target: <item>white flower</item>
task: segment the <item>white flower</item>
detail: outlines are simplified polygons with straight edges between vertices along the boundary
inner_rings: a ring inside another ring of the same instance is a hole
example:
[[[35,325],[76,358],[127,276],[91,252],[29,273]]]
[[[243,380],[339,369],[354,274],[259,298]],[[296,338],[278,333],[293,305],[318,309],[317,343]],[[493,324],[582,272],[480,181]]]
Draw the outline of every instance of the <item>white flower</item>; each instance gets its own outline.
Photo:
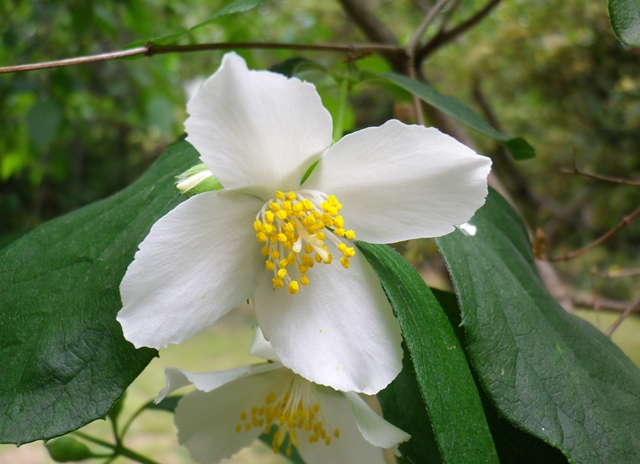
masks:
[[[401,330],[373,270],[352,244],[353,237],[372,243],[391,243],[413,238],[442,236],[468,220],[484,202],[491,161],[433,128],[405,125],[395,120],[345,136],[331,147],[332,122],[313,85],[270,72],[248,70],[243,59],[233,53],[225,55],[219,70],[205,82],[187,107],[186,138],[200,153],[202,161],[224,186],[224,190],[199,194],[182,203],[156,223],[141,245],[120,286],[123,308],[118,315],[125,337],[135,345],[158,348],[184,341],[251,297],[259,324],[285,365],[308,380],[344,391],[375,393],[386,386],[401,370]],[[316,161],[318,165],[303,183],[303,176]]]
[[[289,370],[278,362],[245,366],[234,369],[199,374],[172,368],[165,369],[167,385],[156,399],[156,403],[174,391],[192,383],[197,390],[181,399],[175,412],[175,419],[179,442],[187,447],[193,459],[202,463],[215,463],[248,446],[263,433],[270,433],[277,427],[271,443],[274,452],[282,451],[289,455],[293,444],[307,464],[385,464],[381,448],[390,448],[409,439],[409,435],[378,416],[355,392],[340,392],[312,383]]]

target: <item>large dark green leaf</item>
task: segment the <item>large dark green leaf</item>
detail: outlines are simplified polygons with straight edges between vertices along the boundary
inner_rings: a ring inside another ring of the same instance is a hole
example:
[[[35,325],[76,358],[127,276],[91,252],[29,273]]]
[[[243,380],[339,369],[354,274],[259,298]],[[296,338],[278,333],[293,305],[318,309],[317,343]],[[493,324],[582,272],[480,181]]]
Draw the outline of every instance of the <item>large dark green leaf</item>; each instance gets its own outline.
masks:
[[[612,27],[619,40],[628,45],[635,46],[640,46],[640,0],[609,0],[609,14]]]
[[[640,375],[640,371],[614,344],[588,323],[565,312],[549,294],[536,270],[526,230],[514,210],[495,192],[491,191],[485,204],[470,221],[478,230],[473,237],[457,231],[436,241],[448,265],[460,304],[468,356],[483,388],[501,415],[517,427],[560,449],[574,463],[617,463],[640,462]]]
[[[482,408],[478,392],[461,346],[450,324],[437,301],[418,273],[399,255],[391,247],[358,242],[357,246],[375,270],[400,323],[415,372],[415,377],[428,414],[443,463],[497,463],[498,459]],[[424,462],[423,456],[434,453],[430,450],[424,450],[424,454],[414,456],[406,454],[415,463]],[[407,397],[406,401],[415,404],[415,397]],[[404,401],[396,395],[398,403]],[[398,411],[403,414],[404,405]]]
[[[177,205],[181,199],[172,178],[197,162],[197,153],[186,141],[175,144],[132,186],[109,198],[42,225],[0,252],[0,399],[0,442],[18,444],[62,435],[98,418],[103,418],[122,393],[156,354],[152,349],[135,350],[124,338],[115,317],[121,306],[119,284],[140,243],[156,220]]]
[[[401,75],[393,73],[375,73],[367,72],[365,76],[380,78],[393,84],[409,92],[458,121],[466,125],[505,146],[516,160],[523,160],[535,157],[534,148],[524,139],[520,137],[510,138],[500,133],[476,112],[456,98],[441,94],[434,88],[425,84]]]

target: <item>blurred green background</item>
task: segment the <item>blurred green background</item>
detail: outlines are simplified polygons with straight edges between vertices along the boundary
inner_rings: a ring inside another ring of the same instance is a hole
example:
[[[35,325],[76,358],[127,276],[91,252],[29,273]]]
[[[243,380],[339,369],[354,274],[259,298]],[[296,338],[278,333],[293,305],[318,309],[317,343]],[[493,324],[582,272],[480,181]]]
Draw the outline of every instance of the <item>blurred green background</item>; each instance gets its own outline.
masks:
[[[540,227],[550,256],[581,247],[606,232],[640,204],[639,187],[609,184],[558,171],[572,166],[574,154],[581,169],[605,175],[640,178],[640,51],[623,46],[614,36],[609,25],[606,0],[513,0],[501,3],[481,23],[428,57],[422,68],[431,85],[473,107],[507,134],[524,136],[536,149],[537,158],[516,163],[493,142],[471,132],[482,152],[494,159],[494,169],[533,231]],[[223,52],[199,52],[86,64],[73,67],[0,75],[0,249],[41,223],[112,194],[134,181],[181,133],[188,93],[216,69]],[[0,0],[0,66],[37,62],[123,49],[129,44],[179,31],[205,20],[230,2],[218,0]],[[367,43],[336,1],[270,0],[251,11],[226,17],[181,38],[181,43],[228,42]],[[251,313],[241,311],[186,344],[163,351],[133,386],[126,406],[129,412],[155,395],[163,384],[162,369],[170,364],[199,371],[230,367],[248,361],[246,351],[251,338]],[[556,266],[569,291],[625,302],[639,295],[637,274],[615,280],[593,277],[596,271],[639,268],[640,221],[632,223],[602,245],[575,260]],[[404,115],[411,121],[410,96],[368,83],[351,86],[346,130],[354,130]],[[167,462],[189,462],[185,449],[177,448],[169,414],[148,411],[132,431],[131,446]],[[389,70],[383,58],[372,56],[350,65],[342,54],[264,51],[239,51],[253,68],[268,68],[290,57],[301,56],[319,62],[338,75],[357,69]],[[426,0],[365,1],[404,45],[433,3]],[[446,276],[431,243],[422,241],[398,246],[408,259],[426,274],[430,283],[447,288]],[[41,444],[19,448],[0,446],[2,463],[47,463]],[[613,338],[639,364],[638,320],[626,321]],[[318,73],[309,73],[329,110],[335,110],[338,92],[335,80]],[[485,1],[465,0],[452,12],[451,23],[462,21],[483,6]],[[617,315],[581,312],[588,319],[605,329]],[[425,36],[436,34],[439,24],[436,20]],[[106,425],[91,426],[108,435]],[[264,462],[274,462],[268,450]]]

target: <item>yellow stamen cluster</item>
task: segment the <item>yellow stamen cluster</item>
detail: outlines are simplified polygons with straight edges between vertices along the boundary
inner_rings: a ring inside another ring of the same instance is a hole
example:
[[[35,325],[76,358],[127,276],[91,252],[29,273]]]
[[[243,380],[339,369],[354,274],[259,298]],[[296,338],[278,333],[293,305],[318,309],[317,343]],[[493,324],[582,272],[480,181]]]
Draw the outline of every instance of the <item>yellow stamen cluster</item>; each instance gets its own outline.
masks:
[[[243,410],[239,416],[240,421],[235,425],[235,431],[239,433],[244,430],[248,432],[252,428],[262,428],[264,434],[270,434],[272,425],[277,425],[278,429],[274,435],[272,442],[273,452],[278,454],[288,434],[289,440],[285,453],[289,457],[293,447],[298,447],[298,434],[305,434],[309,443],[323,442],[329,446],[332,440],[331,435],[337,439],[340,437],[340,430],[337,428],[328,433],[322,420],[319,404],[315,403],[308,405],[297,395],[292,395],[288,390],[278,398],[275,392],[271,391],[265,398],[264,403],[260,406],[253,406],[249,412]]]
[[[342,206],[334,195],[327,195],[314,191],[284,192],[276,191],[275,197],[265,205],[254,222],[254,228],[257,240],[265,245],[262,249],[266,270],[274,272],[273,283],[274,288],[283,288],[286,284],[289,294],[297,294],[301,286],[307,286],[310,280],[306,274],[316,263],[331,264],[332,256],[324,241],[330,239],[342,254],[340,261],[344,268],[350,268],[349,258],[355,256],[355,250],[340,241],[337,237],[342,237],[351,240],[355,239],[355,231],[344,229],[344,218],[338,214]],[[333,233],[325,234],[324,229],[333,228]]]

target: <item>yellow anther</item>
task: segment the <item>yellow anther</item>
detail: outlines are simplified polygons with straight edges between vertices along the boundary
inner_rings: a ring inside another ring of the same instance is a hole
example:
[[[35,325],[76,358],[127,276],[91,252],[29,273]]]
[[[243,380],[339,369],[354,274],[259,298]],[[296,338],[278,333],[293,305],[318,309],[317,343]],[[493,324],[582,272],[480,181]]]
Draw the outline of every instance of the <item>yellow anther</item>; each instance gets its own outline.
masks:
[[[277,274],[279,278],[283,279],[287,274],[287,270],[283,268],[279,270],[278,270]]]
[[[279,258],[280,254],[278,250],[274,249],[275,250],[271,250],[271,252],[269,254],[270,258],[274,260],[278,258]]]
[[[350,263],[346,257],[344,257],[340,259],[340,262],[345,269],[349,269],[350,265]]]
[[[239,416],[241,421],[242,421],[246,420],[247,414],[245,411],[242,411]]]
[[[291,282],[288,287],[288,291],[290,294],[294,294],[298,293],[299,289],[298,282],[296,281],[291,281]]]
[[[308,276],[304,275],[300,278],[300,282],[303,286],[307,286],[309,282]]]
[[[345,229],[343,228],[338,228],[334,229],[334,234],[340,237],[343,237],[345,234]]]
[[[287,201],[289,200],[282,202],[282,209],[289,212],[291,211],[292,205],[291,201]]]
[[[335,430],[334,428],[333,435],[336,437],[334,438],[339,438],[340,436],[340,432],[338,428],[336,428]]]
[[[305,253],[309,254],[313,252],[313,246],[311,245],[306,245],[304,249]]]
[[[269,250],[269,246],[267,245],[266,245],[262,248],[261,252],[262,256],[268,256],[270,252]]]
[[[292,201],[296,200],[297,196],[296,195],[293,191],[289,191],[287,194],[287,196],[288,200]]]
[[[272,280],[274,288],[282,288],[284,285],[284,283],[282,279],[278,278],[273,278]]]
[[[325,234],[322,232],[318,232],[315,234],[318,239],[322,241],[326,240],[325,239]]]
[[[255,220],[254,223],[254,229],[256,232],[260,232],[262,229],[262,222],[259,220]]]
[[[342,228],[344,227],[344,220],[342,216],[336,216],[334,219],[334,223],[337,227]]]
[[[347,249],[347,245],[343,243],[340,243],[338,246],[338,250],[342,252],[344,254]]]
[[[277,212],[280,211],[280,206],[279,204],[275,202],[271,202],[269,205],[269,207],[273,212]]]
[[[280,201],[284,200],[285,196],[284,192],[280,191],[276,191],[275,195],[277,199],[282,200]]]
[[[245,430],[248,431],[251,429],[251,425],[248,421],[245,425]]]
[[[263,232],[268,235],[270,235],[275,230],[273,225],[271,224],[263,224],[262,228],[262,232]]]
[[[267,235],[263,232],[258,232],[256,235],[257,240],[262,243],[266,242],[267,240]]]
[[[275,268],[275,266],[273,262],[274,261],[268,260],[266,261],[265,262],[265,266],[268,271],[273,271]]]
[[[349,240],[354,240],[356,236],[354,231],[352,230],[347,230],[345,233],[345,237]]]
[[[269,223],[273,223],[275,216],[273,212],[271,211],[266,211],[264,215],[265,221],[265,222]]]
[[[326,436],[325,441],[325,443],[327,446],[330,445],[331,441],[331,437],[330,436]]]
[[[302,264],[298,266],[298,268],[299,272],[303,274],[307,272],[308,271],[308,267],[303,264]]]
[[[285,234],[283,233],[278,233],[277,236],[277,240],[282,243],[287,242],[287,238]]]
[[[235,429],[236,433],[240,433],[242,429],[241,424],[236,424]]]
[[[276,216],[278,219],[283,220],[287,218],[287,212],[284,210],[280,210],[276,212]]]

